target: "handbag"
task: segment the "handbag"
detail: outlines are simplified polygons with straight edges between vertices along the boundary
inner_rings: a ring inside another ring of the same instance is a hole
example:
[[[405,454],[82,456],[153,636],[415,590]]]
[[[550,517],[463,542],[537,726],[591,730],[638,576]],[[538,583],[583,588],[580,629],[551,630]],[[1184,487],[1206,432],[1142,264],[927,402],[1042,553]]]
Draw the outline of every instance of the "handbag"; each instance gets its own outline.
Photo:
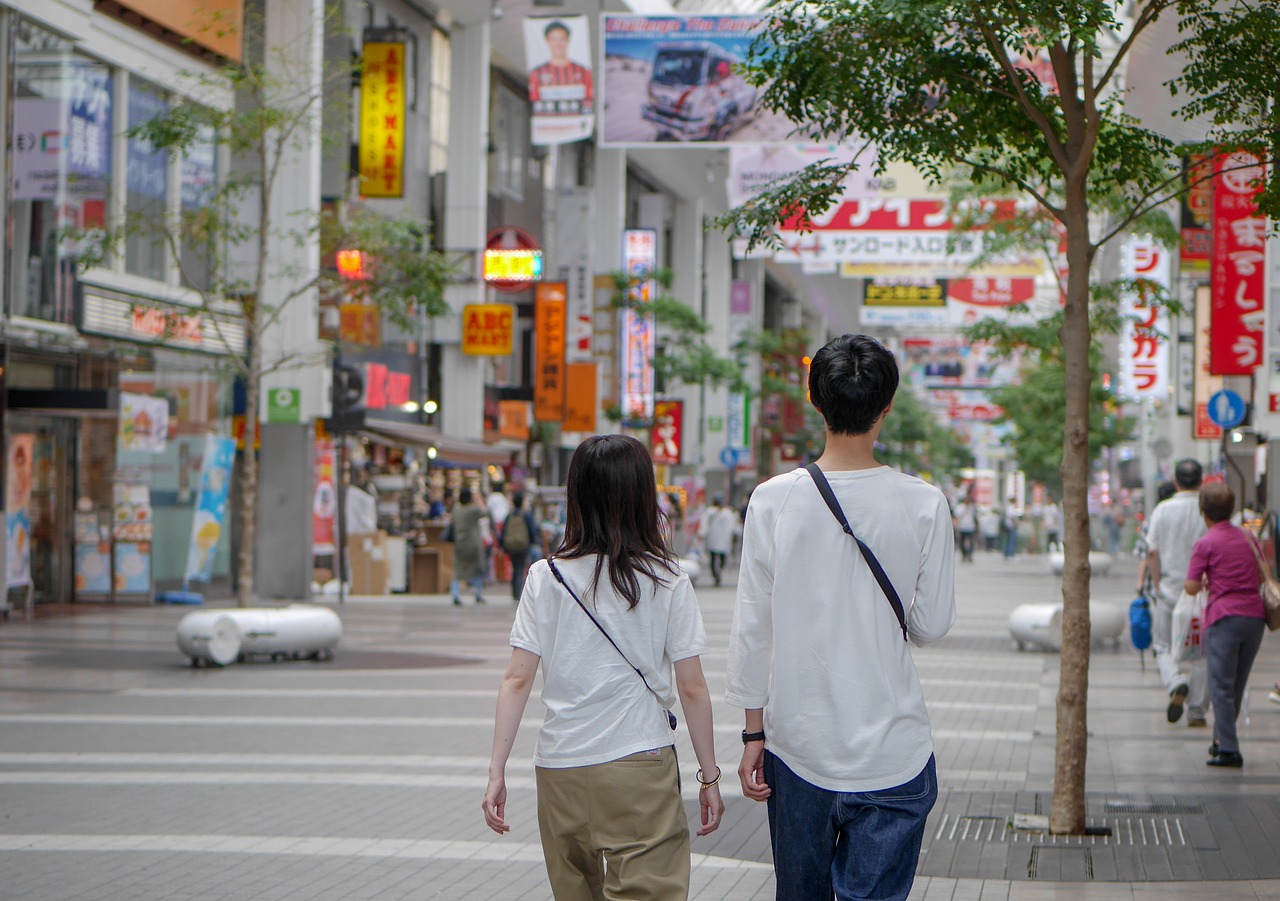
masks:
[[[675,713],[667,708],[658,694],[649,684],[642,671],[631,663],[625,654],[565,580],[556,565],[553,557],[548,557],[547,561],[554,577],[569,594],[619,654],[627,664],[641,679],[645,686],[659,702],[667,717],[668,724],[672,731],[676,730],[678,723]]]
[[[1174,607],[1172,614],[1172,655],[1176,663],[1192,663],[1203,659],[1205,655],[1203,627],[1206,593],[1202,591],[1192,595],[1183,591]]]
[[[1259,567],[1260,583],[1260,592],[1263,599],[1266,623],[1269,630],[1274,631],[1280,627],[1280,582],[1275,577],[1270,567],[1264,559],[1255,541],[1249,536],[1249,543]]]
[[[904,640],[908,641],[908,632],[905,620],[904,608],[899,596],[877,558],[868,546],[854,534],[840,505],[823,473],[816,464],[812,463],[804,467],[809,473],[826,503],[845,533],[855,541],[881,589],[893,610],[898,621]]]

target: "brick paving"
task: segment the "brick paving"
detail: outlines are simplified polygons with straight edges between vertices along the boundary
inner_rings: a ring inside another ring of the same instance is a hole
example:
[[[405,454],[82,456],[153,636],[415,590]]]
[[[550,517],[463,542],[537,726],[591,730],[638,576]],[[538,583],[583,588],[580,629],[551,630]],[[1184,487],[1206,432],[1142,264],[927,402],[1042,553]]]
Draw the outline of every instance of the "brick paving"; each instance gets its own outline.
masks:
[[[541,710],[531,701],[509,770],[511,834],[500,838],[485,829],[480,814],[496,685],[508,655],[509,603],[453,608],[444,597],[355,599],[341,608],[345,640],[331,663],[248,663],[221,669],[191,669],[172,638],[186,608],[124,607],[0,624],[0,899],[50,899],[549,899],[537,836],[531,750]],[[1244,771],[1217,772],[1204,767],[1207,732],[1164,722],[1164,700],[1150,660],[1144,672],[1129,645],[1096,648],[1090,672],[1089,821],[1112,828],[1113,836],[1069,842],[1008,829],[1010,815],[1047,810],[1051,796],[1057,654],[1017,651],[1007,633],[1008,614],[1018,603],[1056,600],[1060,584],[1040,557],[1013,562],[983,554],[959,573],[959,622],[948,639],[915,653],[933,720],[942,792],[930,824],[913,899],[994,899],[1214,897],[1222,900],[1280,898],[1280,709],[1265,698],[1280,669],[1280,646],[1266,642],[1254,673],[1249,723],[1241,725]],[[695,842],[694,899],[762,899],[774,897],[764,808],[742,798],[726,779],[726,818],[719,832]],[[715,696],[722,694],[732,588],[699,590],[712,650],[703,661]],[[741,713],[717,702],[717,742],[723,767],[736,769]],[[1128,604],[1133,563],[1120,560],[1111,575],[1094,579],[1094,599]],[[687,787],[693,785],[692,754],[683,728],[678,743]]]

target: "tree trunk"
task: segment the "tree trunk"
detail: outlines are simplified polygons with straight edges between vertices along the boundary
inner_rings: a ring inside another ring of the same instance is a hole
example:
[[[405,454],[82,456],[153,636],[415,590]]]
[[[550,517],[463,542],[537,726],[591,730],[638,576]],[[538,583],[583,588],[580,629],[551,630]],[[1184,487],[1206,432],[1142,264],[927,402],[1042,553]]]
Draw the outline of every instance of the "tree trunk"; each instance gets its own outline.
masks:
[[[237,601],[240,607],[251,607],[255,597],[255,550],[258,512],[257,507],[258,485],[258,451],[257,444],[258,400],[262,363],[262,353],[257,328],[250,330],[251,344],[245,382],[246,393],[244,443],[241,470],[241,495],[240,540],[237,585]]]
[[[1050,831],[1056,834],[1083,834],[1085,825],[1085,785],[1087,742],[1087,698],[1091,635],[1089,612],[1090,585],[1088,492],[1089,466],[1089,396],[1091,391],[1089,297],[1092,258],[1085,176],[1068,176],[1066,203],[1067,256],[1067,296],[1061,338],[1065,367],[1065,416],[1063,440],[1063,542],[1064,548],[1062,642],[1060,657],[1060,682],[1056,705],[1056,749]]]

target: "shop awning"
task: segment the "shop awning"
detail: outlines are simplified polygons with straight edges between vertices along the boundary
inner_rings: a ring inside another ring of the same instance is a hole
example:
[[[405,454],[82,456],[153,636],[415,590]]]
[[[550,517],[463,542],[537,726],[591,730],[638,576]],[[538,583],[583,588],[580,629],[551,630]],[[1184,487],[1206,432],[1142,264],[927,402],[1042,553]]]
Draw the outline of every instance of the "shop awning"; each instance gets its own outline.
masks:
[[[5,392],[5,403],[10,410],[41,413],[47,415],[87,418],[115,418],[119,411],[119,392],[115,389],[96,389],[62,388],[51,389],[10,387]]]
[[[419,424],[380,420],[367,420],[362,433],[374,440],[399,446],[434,447],[438,450],[435,465],[485,465],[492,464],[505,465],[512,462],[512,456],[523,449],[523,445],[515,442],[502,442],[490,444],[442,436],[438,431]]]

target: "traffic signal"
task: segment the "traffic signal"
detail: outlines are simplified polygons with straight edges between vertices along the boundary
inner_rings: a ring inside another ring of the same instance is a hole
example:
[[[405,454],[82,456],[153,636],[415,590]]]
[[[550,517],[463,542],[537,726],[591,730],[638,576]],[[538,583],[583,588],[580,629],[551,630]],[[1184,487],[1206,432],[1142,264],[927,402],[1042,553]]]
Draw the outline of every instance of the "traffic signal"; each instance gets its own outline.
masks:
[[[364,376],[358,367],[335,360],[333,364],[332,393],[332,411],[330,421],[330,431],[345,431],[362,427],[364,423],[364,415],[363,400],[365,391]]]

